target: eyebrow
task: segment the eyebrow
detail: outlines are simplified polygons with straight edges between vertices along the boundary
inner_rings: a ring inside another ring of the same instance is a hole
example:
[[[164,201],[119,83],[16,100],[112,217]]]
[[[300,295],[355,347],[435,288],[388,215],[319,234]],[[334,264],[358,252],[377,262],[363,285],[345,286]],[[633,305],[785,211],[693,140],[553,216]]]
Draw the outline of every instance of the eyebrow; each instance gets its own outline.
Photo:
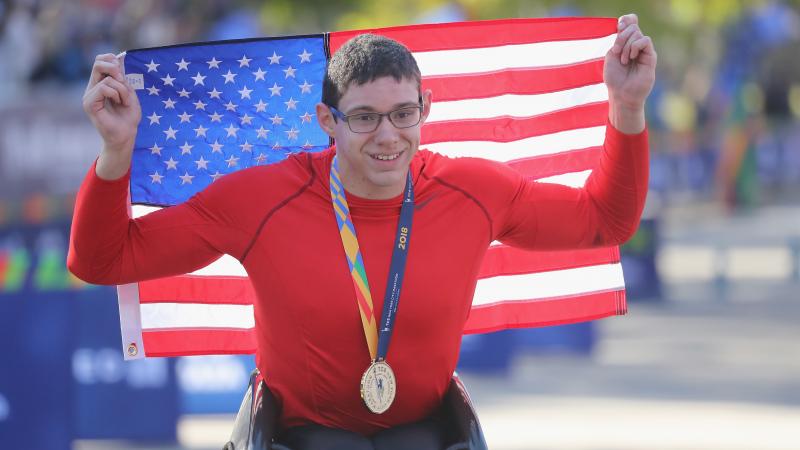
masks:
[[[359,112],[378,112],[373,107],[366,105],[359,105],[352,108],[344,114],[347,115],[355,114]],[[414,102],[408,101],[410,102],[404,102],[395,104],[390,111],[403,108],[405,107],[418,106],[420,102]]]

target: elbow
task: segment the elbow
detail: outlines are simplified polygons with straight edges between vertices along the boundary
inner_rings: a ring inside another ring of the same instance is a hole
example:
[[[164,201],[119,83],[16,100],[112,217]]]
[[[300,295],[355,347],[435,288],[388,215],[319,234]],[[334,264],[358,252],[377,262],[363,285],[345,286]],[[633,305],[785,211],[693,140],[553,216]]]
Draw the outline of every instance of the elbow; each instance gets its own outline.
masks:
[[[595,240],[595,245],[600,246],[619,246],[624,244],[632,238],[637,232],[640,222],[640,218],[638,215],[635,220],[625,222],[616,224],[603,232],[598,233]]]
[[[118,283],[103,276],[97,271],[92,269],[89,264],[86,264],[84,260],[77,257],[75,253],[74,249],[70,248],[67,255],[66,266],[69,272],[79,279],[89,284],[102,285],[114,285]]]

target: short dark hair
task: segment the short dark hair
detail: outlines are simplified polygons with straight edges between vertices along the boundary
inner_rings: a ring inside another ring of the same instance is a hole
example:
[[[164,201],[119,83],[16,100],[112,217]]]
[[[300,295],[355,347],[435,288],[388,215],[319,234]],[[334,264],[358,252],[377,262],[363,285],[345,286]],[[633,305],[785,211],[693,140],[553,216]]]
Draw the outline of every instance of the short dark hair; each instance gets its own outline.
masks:
[[[416,82],[419,90],[421,83],[421,74],[415,59],[409,50],[399,42],[383,36],[372,34],[361,34],[349,40],[333,54],[327,66],[323,84],[322,102],[333,107],[339,107],[338,103],[351,83],[362,85],[381,77],[390,76],[399,82],[403,79],[408,79]]]

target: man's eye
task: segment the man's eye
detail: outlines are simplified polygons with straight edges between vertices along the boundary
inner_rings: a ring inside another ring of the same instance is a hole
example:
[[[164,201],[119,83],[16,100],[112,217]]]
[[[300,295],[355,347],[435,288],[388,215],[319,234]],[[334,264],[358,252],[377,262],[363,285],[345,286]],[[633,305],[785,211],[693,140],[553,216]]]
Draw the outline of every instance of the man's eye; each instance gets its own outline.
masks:
[[[358,115],[352,116],[351,120],[361,121],[366,122],[368,122],[376,120],[377,116],[373,114],[362,114]]]

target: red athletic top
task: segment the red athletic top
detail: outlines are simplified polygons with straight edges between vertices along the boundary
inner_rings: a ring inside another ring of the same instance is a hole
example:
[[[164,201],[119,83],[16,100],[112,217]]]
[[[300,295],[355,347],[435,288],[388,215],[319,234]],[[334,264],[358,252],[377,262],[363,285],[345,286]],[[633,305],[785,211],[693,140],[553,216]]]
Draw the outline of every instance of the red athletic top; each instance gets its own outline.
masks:
[[[397,378],[397,396],[393,405],[382,416],[369,413],[359,396],[359,381],[370,360],[353,288],[330,198],[328,174],[335,147],[316,154],[299,153],[278,164],[252,167],[221,178],[183,204],[164,209],[135,220],[128,218],[126,203],[129,174],[111,182],[98,178],[92,166],[77,195],[67,265],[77,277],[95,284],[119,284],[192,272],[226,253],[238,259],[247,270],[256,293],[257,365],[282,405],[282,426],[294,426],[311,422],[367,434],[426,417],[440,404],[456,366],[463,326],[467,319],[481,261],[492,240],[528,248],[550,249],[619,244],[635,232],[647,191],[648,157],[647,134],[625,135],[608,126],[603,160],[582,189],[529,181],[505,165],[475,158],[449,158],[421,149],[411,162],[416,204],[405,279],[388,357]],[[346,195],[357,232],[376,311],[381,311],[402,196],[386,200],[372,200]]]

